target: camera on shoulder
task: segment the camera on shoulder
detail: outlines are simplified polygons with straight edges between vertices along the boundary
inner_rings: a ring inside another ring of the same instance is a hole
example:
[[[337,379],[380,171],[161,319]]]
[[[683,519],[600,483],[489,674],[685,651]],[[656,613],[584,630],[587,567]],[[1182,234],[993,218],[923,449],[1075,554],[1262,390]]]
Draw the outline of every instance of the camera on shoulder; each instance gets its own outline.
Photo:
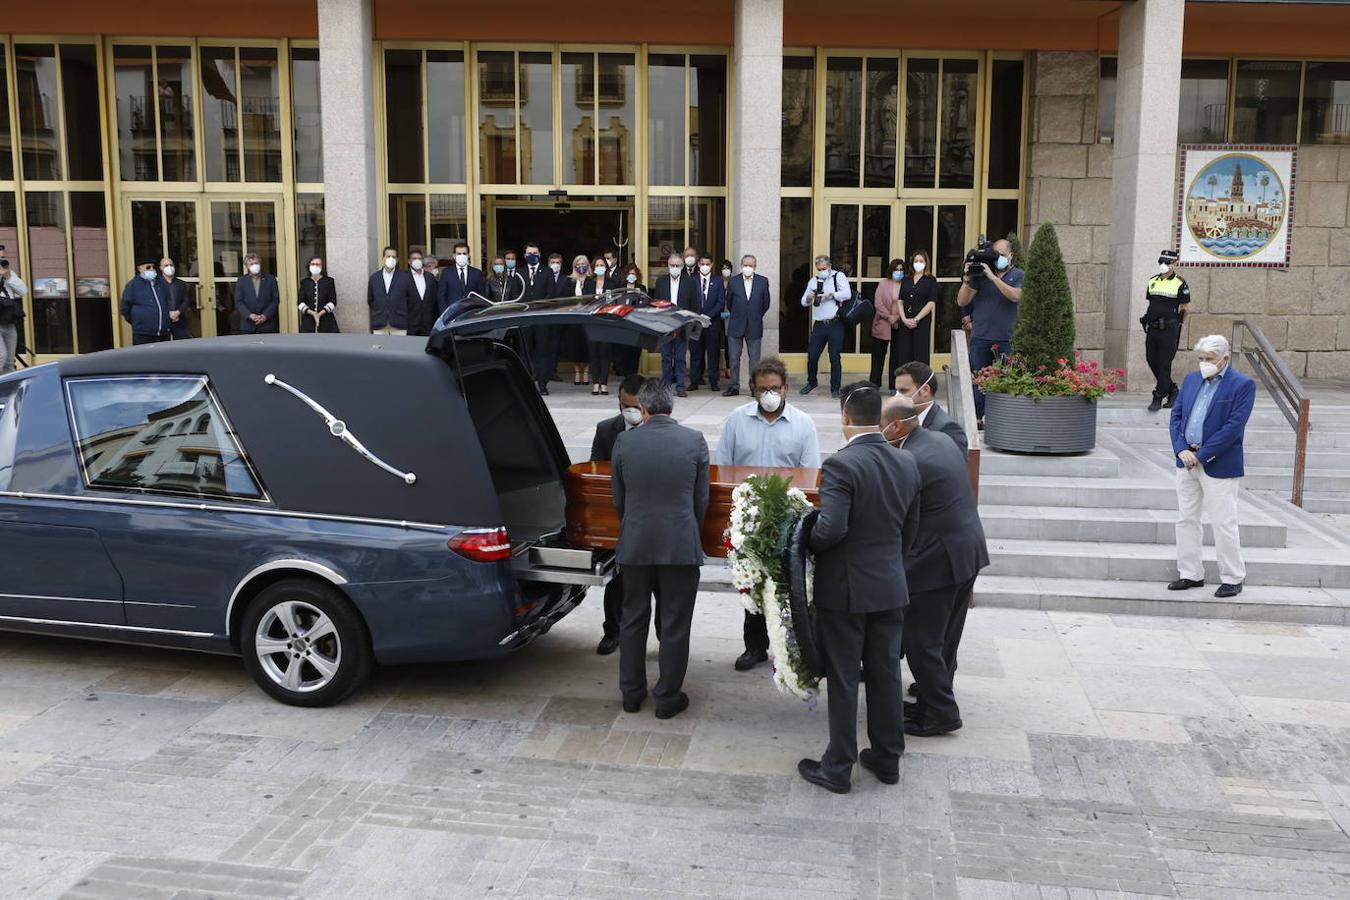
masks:
[[[972,285],[976,285],[985,277],[981,264],[989,266],[991,270],[995,270],[1000,254],[995,250],[984,234],[979,234],[976,246],[967,252],[963,265],[963,274],[968,278]]]

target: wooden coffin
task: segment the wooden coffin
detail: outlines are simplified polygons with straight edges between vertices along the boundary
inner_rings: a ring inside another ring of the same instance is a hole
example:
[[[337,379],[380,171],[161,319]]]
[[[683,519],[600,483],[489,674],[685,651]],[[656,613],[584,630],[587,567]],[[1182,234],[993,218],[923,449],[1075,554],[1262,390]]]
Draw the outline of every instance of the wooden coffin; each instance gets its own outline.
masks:
[[[570,466],[567,475],[566,535],[569,546],[588,549],[612,549],[616,546],[619,532],[619,520],[612,500],[609,462],[583,462]],[[725,557],[724,537],[732,507],[732,490],[752,474],[777,474],[791,478],[793,485],[803,490],[812,504],[818,504],[817,489],[819,470],[811,468],[778,468],[727,466],[711,466],[710,471],[710,502],[702,533],[703,548],[709,556]]]

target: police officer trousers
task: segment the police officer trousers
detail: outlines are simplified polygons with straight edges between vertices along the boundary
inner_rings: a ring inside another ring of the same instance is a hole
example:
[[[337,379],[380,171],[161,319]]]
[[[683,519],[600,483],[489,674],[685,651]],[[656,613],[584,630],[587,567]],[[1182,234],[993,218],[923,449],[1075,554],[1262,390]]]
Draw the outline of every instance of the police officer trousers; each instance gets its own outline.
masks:
[[[1145,338],[1145,349],[1147,363],[1156,381],[1152,396],[1164,400],[1176,386],[1172,378],[1172,363],[1178,348],[1181,329],[1181,321],[1173,321],[1160,330],[1147,331]]]

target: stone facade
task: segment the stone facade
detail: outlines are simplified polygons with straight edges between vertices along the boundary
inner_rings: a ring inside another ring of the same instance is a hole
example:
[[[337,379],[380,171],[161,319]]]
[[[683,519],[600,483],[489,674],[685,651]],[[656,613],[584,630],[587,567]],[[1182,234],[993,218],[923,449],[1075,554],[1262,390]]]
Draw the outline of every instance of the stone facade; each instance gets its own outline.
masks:
[[[1284,270],[1182,267],[1192,293],[1192,317],[1182,336],[1183,349],[1204,333],[1231,335],[1234,319],[1249,318],[1265,333],[1297,375],[1312,378],[1350,378],[1350,147],[1306,145],[1299,147],[1295,193],[1292,265]],[[1112,145],[1096,143],[1097,55],[1092,52],[1055,52],[1033,53],[1025,238],[1029,240],[1040,223],[1053,221],[1058,232],[1077,306],[1078,345],[1088,357],[1101,358],[1105,347],[1105,314],[1111,193]],[[1191,365],[1190,358],[1179,353],[1176,366],[1178,376]],[[1157,239],[1160,250],[1174,241],[1170,233]],[[1149,273],[1141,271],[1139,291]]]

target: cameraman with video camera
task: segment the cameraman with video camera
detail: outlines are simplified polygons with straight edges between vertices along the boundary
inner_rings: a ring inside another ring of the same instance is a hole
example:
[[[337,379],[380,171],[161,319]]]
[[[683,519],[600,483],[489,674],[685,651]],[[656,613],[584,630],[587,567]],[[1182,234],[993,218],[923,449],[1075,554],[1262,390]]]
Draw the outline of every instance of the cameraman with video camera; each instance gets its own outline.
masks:
[[[11,268],[9,260],[4,257],[5,246],[0,244],[0,374],[6,374],[14,371],[21,338],[20,331],[24,318],[23,298],[28,292],[27,286]]]
[[[1012,336],[1021,297],[1024,271],[1012,265],[1012,250],[1008,240],[999,240],[990,244],[981,238],[981,244],[967,254],[962,283],[957,295],[957,304],[972,321],[972,328],[969,355],[972,371],[976,372],[994,362],[996,356],[1005,358],[1012,353]],[[976,387],[974,394],[977,417],[982,423],[985,403],[984,394]]]

